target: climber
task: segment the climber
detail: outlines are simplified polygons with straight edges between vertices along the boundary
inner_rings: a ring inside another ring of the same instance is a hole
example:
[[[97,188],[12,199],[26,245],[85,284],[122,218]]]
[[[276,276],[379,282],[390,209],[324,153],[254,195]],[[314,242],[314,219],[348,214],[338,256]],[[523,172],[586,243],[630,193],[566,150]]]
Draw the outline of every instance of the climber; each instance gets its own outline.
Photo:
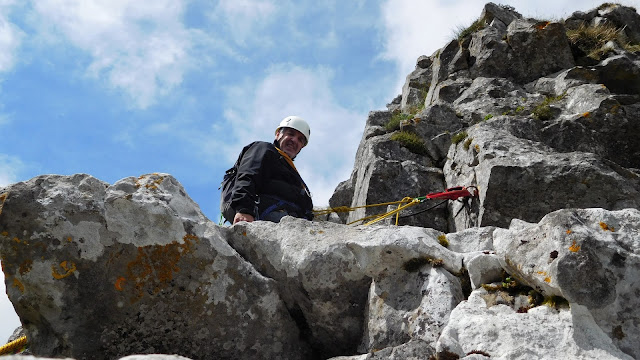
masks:
[[[225,219],[234,224],[240,221],[264,220],[278,222],[286,215],[313,220],[313,206],[310,192],[294,165],[293,161],[303,147],[307,145],[310,135],[310,128],[306,121],[297,116],[288,116],[282,120],[275,132],[275,139],[272,143],[257,141],[245,146],[234,166],[226,172],[222,185],[221,204],[221,212]]]

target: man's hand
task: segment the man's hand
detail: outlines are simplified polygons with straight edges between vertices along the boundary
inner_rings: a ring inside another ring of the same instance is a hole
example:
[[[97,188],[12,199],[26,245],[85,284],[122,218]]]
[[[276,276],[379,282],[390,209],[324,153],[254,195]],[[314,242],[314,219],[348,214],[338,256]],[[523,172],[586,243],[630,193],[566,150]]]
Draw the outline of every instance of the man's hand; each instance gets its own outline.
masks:
[[[241,221],[252,222],[255,220],[253,216],[249,214],[241,213],[236,213],[234,217],[233,224],[237,224],[236,223]]]

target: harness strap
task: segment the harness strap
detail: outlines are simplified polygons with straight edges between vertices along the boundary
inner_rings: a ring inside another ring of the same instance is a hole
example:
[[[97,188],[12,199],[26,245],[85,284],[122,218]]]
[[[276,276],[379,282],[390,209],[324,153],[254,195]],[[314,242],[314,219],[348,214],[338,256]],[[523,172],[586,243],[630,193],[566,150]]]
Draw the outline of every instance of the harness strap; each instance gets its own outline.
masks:
[[[271,196],[267,196],[263,195],[263,197],[266,197],[278,200],[278,201],[270,206],[266,209],[260,214],[259,215],[258,220],[263,219],[269,214],[275,210],[280,208],[284,206],[285,205],[299,212],[302,210],[299,206],[291,202],[276,198]]]

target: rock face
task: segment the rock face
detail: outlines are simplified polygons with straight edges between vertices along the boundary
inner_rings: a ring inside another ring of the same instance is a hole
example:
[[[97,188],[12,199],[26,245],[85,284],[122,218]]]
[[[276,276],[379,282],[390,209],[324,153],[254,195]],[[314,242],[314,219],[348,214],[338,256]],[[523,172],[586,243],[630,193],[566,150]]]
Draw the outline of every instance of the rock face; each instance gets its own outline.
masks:
[[[481,194],[465,203],[449,202],[448,209],[437,208],[430,212],[402,219],[400,225],[425,226],[453,233],[475,226],[508,226],[513,218],[536,222],[551,211],[569,207],[600,207],[612,210],[640,207],[640,97],[639,14],[632,8],[608,3],[588,13],[576,13],[564,21],[554,22],[524,18],[512,8],[490,3],[485,6],[475,30],[465,33],[430,56],[420,56],[414,71],[408,75],[399,102],[391,103],[386,111],[372,112],[369,116],[350,179],[340,184],[330,202],[333,207],[382,203],[409,197],[415,197],[457,186],[477,186]],[[402,144],[399,128],[393,123],[406,118],[419,119],[412,130],[422,143],[423,153],[406,156],[409,148]],[[619,36],[600,45],[587,35],[601,31],[612,26]],[[366,207],[341,218],[345,223],[385,211]],[[410,215],[413,210],[407,210],[400,215]]]
[[[287,217],[277,224],[259,221],[221,228],[207,219],[174,177],[167,174],[149,174],[108,184],[85,174],[66,176],[45,175],[0,189],[0,251],[7,292],[21,320],[31,353],[40,357],[69,357],[77,359],[458,359],[640,359],[640,309],[637,303],[640,280],[640,61],[638,51],[640,15],[633,9],[611,3],[556,23],[524,18],[511,7],[487,3],[475,30],[451,42],[431,56],[420,56],[401,93],[388,106],[388,111],[370,112],[351,178],[339,184],[330,202],[333,207],[384,203],[464,185],[477,187],[479,195],[421,212],[430,202],[402,212],[398,227],[381,222],[371,226],[342,224],[394,208],[365,208],[324,221],[313,222]],[[614,26],[619,37],[592,49],[586,48],[581,29]]]
[[[85,174],[70,176],[42,176],[1,190],[0,247],[8,294],[22,321],[33,355],[82,359],[112,359],[132,354],[173,353],[193,359],[277,359],[376,358],[403,359],[487,354],[499,358],[639,358],[640,312],[635,294],[640,291],[639,210],[571,209],[554,211],[534,224],[515,219],[509,228],[483,227],[446,234],[434,229],[408,226],[350,226],[328,222],[314,222],[288,217],[277,224],[267,222],[241,223],[227,229],[208,221],[174,178],[166,174],[152,174],[107,184]]]

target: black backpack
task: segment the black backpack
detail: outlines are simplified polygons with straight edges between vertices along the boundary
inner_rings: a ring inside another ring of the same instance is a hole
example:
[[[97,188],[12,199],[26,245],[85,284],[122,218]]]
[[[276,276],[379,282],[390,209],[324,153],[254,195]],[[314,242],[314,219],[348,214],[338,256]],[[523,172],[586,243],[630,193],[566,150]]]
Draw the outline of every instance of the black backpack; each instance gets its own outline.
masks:
[[[218,190],[221,190],[220,203],[220,210],[222,215],[227,222],[232,223],[235,215],[235,211],[231,207],[232,190],[233,190],[236,180],[238,168],[241,161],[243,157],[246,152],[255,142],[253,142],[243,148],[238,158],[233,167],[226,171],[220,186]]]

